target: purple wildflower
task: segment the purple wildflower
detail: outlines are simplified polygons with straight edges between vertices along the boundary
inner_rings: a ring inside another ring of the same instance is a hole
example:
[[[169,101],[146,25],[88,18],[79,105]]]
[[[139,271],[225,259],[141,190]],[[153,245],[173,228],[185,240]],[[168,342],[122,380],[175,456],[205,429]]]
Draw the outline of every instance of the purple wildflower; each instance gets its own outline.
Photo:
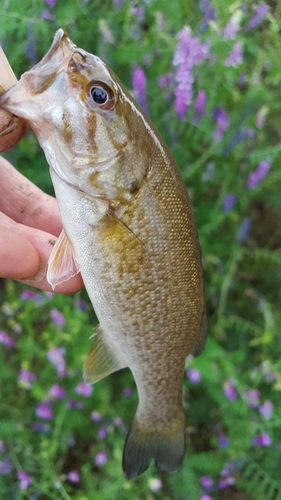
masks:
[[[237,67],[243,62],[243,58],[242,45],[240,41],[234,43],[232,50],[230,54],[226,59],[224,64],[227,67],[231,66],[236,68]]]
[[[237,392],[235,386],[229,382],[225,382],[223,385],[223,388],[225,396],[231,401],[235,401],[237,398]]]
[[[90,397],[93,391],[93,387],[91,385],[87,385],[86,383],[82,381],[76,386],[75,391],[76,393],[81,395],[85,397]]]
[[[254,437],[252,440],[252,445],[259,446],[268,446],[273,442],[268,434],[269,433],[263,432],[262,434],[254,436]]]
[[[51,309],[50,313],[50,317],[53,322],[58,326],[63,326],[65,323],[65,319],[63,315],[57,310],[59,309]]]
[[[123,6],[125,0],[113,0],[113,5],[117,11],[121,10]]]
[[[165,29],[166,25],[166,15],[161,12],[156,12],[156,16],[157,28],[158,31],[163,31]]]
[[[78,401],[76,405],[76,408],[81,410],[85,408],[85,406],[86,406],[84,402],[80,402]]]
[[[135,66],[133,70],[132,77],[133,92],[132,92],[134,96],[137,100],[142,108],[148,113],[148,109],[146,93],[146,75],[143,69],[139,66]]]
[[[246,83],[247,79],[246,78],[246,73],[242,72],[239,75],[239,85],[242,87],[244,87]]]
[[[248,31],[254,28],[259,25],[262,20],[265,16],[269,9],[269,5],[267,3],[263,2],[261,2],[257,7],[256,11],[254,15],[249,22],[246,28],[246,31]]]
[[[19,334],[21,334],[23,329],[22,326],[15,322],[14,321],[11,325],[12,328],[14,333]]]
[[[238,242],[242,242],[248,237],[251,227],[252,223],[250,219],[249,218],[245,218],[239,228],[237,233],[236,238]]]
[[[99,22],[99,30],[103,38],[103,41],[107,43],[113,44],[115,40],[114,41],[114,36],[107,23],[104,19],[100,19]]]
[[[72,436],[71,435],[68,439],[67,444],[68,447],[70,448],[75,446],[76,445],[76,441],[74,437]]]
[[[26,472],[22,470],[17,473],[17,477],[20,481],[20,489],[22,490],[26,490],[32,482],[31,479],[30,475]]]
[[[41,293],[40,292],[36,292],[30,289],[26,289],[21,293],[20,298],[23,300],[33,300],[36,302],[42,302],[44,299]]]
[[[267,106],[262,106],[256,115],[255,120],[255,124],[257,128],[261,129],[264,125],[266,117],[268,113],[268,109]]]
[[[50,396],[55,399],[64,399],[66,396],[66,392],[61,386],[57,384],[53,384],[49,390],[48,392],[49,396]]]
[[[235,205],[237,201],[237,197],[232,193],[229,193],[225,195],[223,202],[223,213],[227,213],[232,210],[232,209]]]
[[[148,481],[148,485],[150,489],[152,492],[156,492],[162,489],[163,484],[161,480],[157,478],[150,478]]]
[[[177,85],[175,91],[175,108],[181,121],[183,121],[187,110],[192,101],[193,92],[192,87],[194,80],[193,71],[193,67],[199,65],[207,56],[209,51],[209,47],[208,43],[202,44],[198,38],[192,36],[192,32],[189,27],[185,27],[177,34],[178,43],[175,52],[173,62],[174,66],[177,66],[175,78]]]
[[[274,409],[274,406],[270,400],[265,400],[263,404],[259,406],[259,412],[266,420],[270,420],[272,417],[272,413]]]
[[[170,72],[159,77],[158,82],[160,87],[164,89],[170,85],[172,84],[173,80],[173,76]]]
[[[82,311],[85,311],[87,309],[88,305],[85,301],[79,298],[75,298],[74,300],[74,304],[76,308]]]
[[[271,167],[272,160],[269,158],[266,160],[262,160],[257,167],[256,170],[249,174],[249,176],[247,182],[247,187],[248,189],[252,189],[264,179]]]
[[[253,128],[248,127],[248,128],[237,131],[239,132],[234,132],[228,143],[224,149],[222,153],[224,155],[228,154],[234,147],[242,142],[248,137],[252,138],[255,136],[255,132]]]
[[[121,417],[117,417],[114,419],[114,423],[116,427],[119,427],[123,425],[123,421]]]
[[[52,15],[50,11],[46,10],[43,10],[41,13],[41,19],[46,20],[54,21],[52,20],[54,20],[54,16]]]
[[[216,20],[216,15],[214,7],[211,5],[211,1],[209,0],[200,0],[199,5],[200,9],[204,16],[204,18],[200,27],[200,31],[201,33],[205,32],[208,28],[209,24],[209,21],[214,20]]]
[[[206,104],[207,98],[206,94],[204,90],[199,90],[196,98],[194,104],[194,121],[198,123],[202,116],[206,114]]]
[[[91,420],[96,423],[101,421],[102,419],[102,417],[99,412],[95,411],[92,411],[91,414]]]
[[[32,65],[35,65],[36,63],[36,56],[35,41],[34,37],[33,24],[30,22],[28,22],[27,25],[27,37],[26,54],[30,61]]]
[[[200,370],[199,370],[196,368],[191,368],[187,370],[186,374],[188,378],[191,383],[195,384],[195,385],[200,383],[202,376]]]
[[[74,470],[72,471],[71,471],[67,474],[67,478],[70,482],[74,483],[78,483],[80,480],[80,476],[78,471]]]
[[[32,387],[33,381],[36,379],[36,375],[34,373],[24,369],[21,369],[19,375],[18,381],[20,386],[28,390],[30,390]]]
[[[45,4],[49,5],[50,8],[54,8],[56,4],[57,0],[45,0]]]
[[[32,422],[31,426],[32,428],[35,432],[45,433],[49,431],[50,431],[51,427],[50,424],[39,422]]]
[[[203,494],[200,498],[200,500],[213,500],[213,496],[212,498],[211,496],[207,494]]]
[[[53,413],[49,399],[44,401],[42,401],[36,409],[36,415],[41,418],[50,420],[53,419]]]
[[[74,399],[70,399],[67,404],[67,408],[72,409],[74,408],[79,409],[84,409],[85,407],[85,403],[81,402],[78,401]]]
[[[231,476],[229,476],[223,479],[220,479],[218,483],[218,489],[224,489],[235,484],[236,482],[235,478]]]
[[[129,397],[132,396],[133,391],[132,390],[130,387],[126,387],[123,392],[123,393],[125,397]]]
[[[62,377],[66,375],[66,365],[64,357],[65,353],[65,348],[56,347],[49,350],[47,356],[48,360],[50,361],[57,371],[58,375]]]
[[[259,403],[260,393],[257,389],[251,389],[253,390],[246,391],[244,394],[247,404],[250,408],[254,408],[258,407]]]
[[[97,466],[100,466],[104,465],[107,461],[107,456],[105,452],[103,451],[102,451],[98,453],[95,458],[95,462]]]
[[[215,170],[215,166],[214,162],[208,162],[206,169],[203,173],[201,178],[202,182],[206,182],[213,179]]]
[[[231,17],[224,29],[223,35],[225,40],[232,39],[234,39],[236,35],[240,28],[241,12],[240,10],[237,10]]]
[[[200,482],[202,486],[204,489],[208,489],[212,487],[213,485],[213,479],[209,476],[207,475],[205,475],[200,478]]]
[[[69,409],[76,408],[77,404],[77,401],[74,399],[70,399],[67,403],[67,408]]]
[[[143,7],[133,6],[131,9],[132,14],[137,17],[140,21],[144,18],[145,11]]]
[[[98,436],[100,439],[104,439],[107,435],[107,431],[106,428],[102,427],[103,428],[100,428],[98,432]]]
[[[214,136],[217,142],[220,142],[224,133],[227,129],[229,126],[229,118],[227,113],[223,108],[219,107],[216,107],[214,111],[214,117],[217,123],[216,128],[214,134]]]
[[[224,468],[220,471],[220,475],[221,477],[225,477],[229,476],[231,472],[235,469],[233,463],[227,463]]]
[[[11,472],[12,468],[12,465],[10,461],[8,460],[3,460],[5,461],[0,461],[0,474],[3,475],[7,475]]]
[[[8,334],[2,331],[0,331],[0,344],[2,344],[11,347],[15,347],[16,343]]]
[[[218,445],[222,448],[228,448],[230,443],[230,442],[227,436],[226,435],[221,433],[218,438]]]

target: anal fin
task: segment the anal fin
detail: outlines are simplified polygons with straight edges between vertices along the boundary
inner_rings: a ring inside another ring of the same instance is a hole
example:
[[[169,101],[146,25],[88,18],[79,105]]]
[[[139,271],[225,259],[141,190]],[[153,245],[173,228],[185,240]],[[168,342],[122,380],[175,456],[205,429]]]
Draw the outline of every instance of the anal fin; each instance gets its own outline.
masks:
[[[74,276],[79,273],[79,267],[74,257],[72,245],[70,241],[66,235],[64,230],[62,229],[61,233],[54,246],[51,253],[48,261],[47,280],[54,290],[58,284],[68,280]]]
[[[126,367],[126,363],[122,360],[114,348],[114,347],[103,333],[100,324],[96,329],[94,336],[94,341],[91,347],[84,365],[83,372],[84,382],[89,385],[96,382],[101,379],[114,372]]]

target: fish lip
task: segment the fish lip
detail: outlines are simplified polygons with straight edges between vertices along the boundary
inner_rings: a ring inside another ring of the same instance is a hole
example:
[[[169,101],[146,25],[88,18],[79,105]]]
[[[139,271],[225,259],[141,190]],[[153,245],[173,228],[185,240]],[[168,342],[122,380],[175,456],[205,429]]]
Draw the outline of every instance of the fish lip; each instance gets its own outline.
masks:
[[[38,64],[34,66],[33,70],[40,65],[41,66],[51,60],[51,59],[58,50],[62,48],[64,57],[68,57],[71,56],[76,46],[70,39],[66,31],[61,28],[56,31],[56,32],[51,46],[47,52]]]

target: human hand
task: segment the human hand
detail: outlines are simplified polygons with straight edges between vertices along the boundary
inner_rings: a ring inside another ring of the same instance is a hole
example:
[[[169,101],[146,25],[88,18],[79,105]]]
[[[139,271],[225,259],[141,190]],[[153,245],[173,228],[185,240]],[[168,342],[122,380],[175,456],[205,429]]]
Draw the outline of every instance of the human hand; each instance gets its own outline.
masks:
[[[0,156],[0,277],[18,280],[44,290],[53,291],[46,279],[47,262],[56,239],[59,235],[62,228],[60,216],[56,200],[42,191],[20,173],[6,160]],[[56,287],[55,292],[62,293],[76,293],[83,285],[81,275],[79,274]]]

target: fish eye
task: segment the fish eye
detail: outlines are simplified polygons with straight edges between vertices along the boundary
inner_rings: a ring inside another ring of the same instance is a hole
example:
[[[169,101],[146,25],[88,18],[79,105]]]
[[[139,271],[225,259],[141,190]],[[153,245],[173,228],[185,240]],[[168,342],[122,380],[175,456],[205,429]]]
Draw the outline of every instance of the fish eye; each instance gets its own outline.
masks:
[[[91,94],[93,99],[95,103],[99,105],[103,104],[107,101],[108,97],[108,96],[105,90],[101,88],[97,87],[93,87],[91,90]]]
[[[90,82],[88,89],[88,94],[90,98],[90,103],[96,107],[96,106],[104,110],[112,110],[115,105],[115,96],[113,92],[109,86],[102,82]]]

